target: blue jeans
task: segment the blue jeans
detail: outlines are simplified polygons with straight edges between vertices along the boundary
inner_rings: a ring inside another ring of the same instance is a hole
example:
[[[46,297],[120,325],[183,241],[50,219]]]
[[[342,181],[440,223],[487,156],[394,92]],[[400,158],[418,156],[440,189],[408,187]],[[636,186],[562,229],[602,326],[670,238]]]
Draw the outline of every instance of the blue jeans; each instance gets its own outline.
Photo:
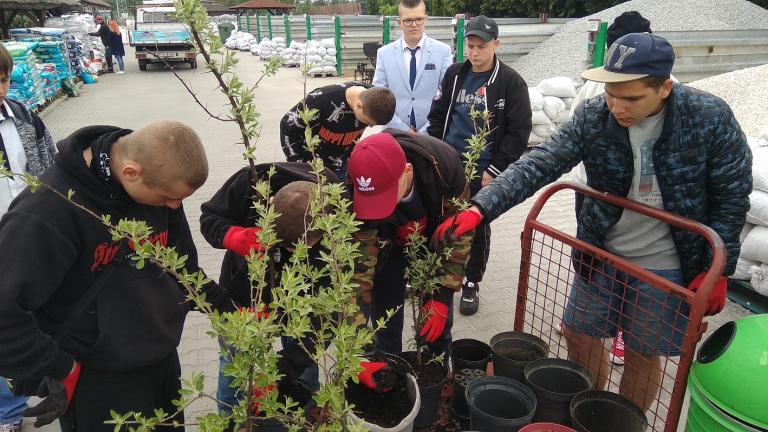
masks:
[[[119,68],[120,71],[124,71],[124,58],[125,57],[116,55],[114,56],[117,61]]]
[[[229,358],[224,356],[220,356],[220,363],[217,389],[218,409],[220,413],[231,414],[231,408],[226,405],[237,406],[243,398],[241,389],[232,387],[233,378],[223,373],[223,369],[231,363]],[[320,388],[319,375],[319,367],[316,363],[311,366],[306,368],[297,380],[308,389],[315,393]],[[285,337],[281,337],[283,346],[293,343],[291,338]]]
[[[653,355],[675,356],[679,355],[687,325],[689,306],[677,298],[635,278],[627,275],[606,264],[592,270],[590,281],[579,275],[574,276],[573,288],[568,298],[563,320],[567,326],[594,338],[615,337],[619,328],[623,331],[623,339],[627,347],[636,352]],[[684,283],[683,276],[680,270],[648,270],[680,286]]]
[[[0,425],[7,424],[12,424],[21,420],[22,418],[22,413],[27,406],[28,397],[18,397],[13,395],[5,378],[0,378]]]

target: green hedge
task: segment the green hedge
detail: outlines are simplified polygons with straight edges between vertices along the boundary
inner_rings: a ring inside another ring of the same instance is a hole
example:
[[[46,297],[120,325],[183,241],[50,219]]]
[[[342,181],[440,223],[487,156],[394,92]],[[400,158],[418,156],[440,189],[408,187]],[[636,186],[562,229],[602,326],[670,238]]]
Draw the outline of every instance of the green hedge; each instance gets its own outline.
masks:
[[[583,17],[625,2],[629,0],[425,0],[428,14],[432,16],[453,16],[458,13],[470,13],[474,15],[484,14],[493,17],[537,17],[540,12],[548,11],[551,17]],[[377,14],[383,10],[389,14],[392,10],[396,10],[398,0],[364,0],[364,9],[366,13]],[[768,8],[768,0],[750,0],[754,3],[764,8]]]

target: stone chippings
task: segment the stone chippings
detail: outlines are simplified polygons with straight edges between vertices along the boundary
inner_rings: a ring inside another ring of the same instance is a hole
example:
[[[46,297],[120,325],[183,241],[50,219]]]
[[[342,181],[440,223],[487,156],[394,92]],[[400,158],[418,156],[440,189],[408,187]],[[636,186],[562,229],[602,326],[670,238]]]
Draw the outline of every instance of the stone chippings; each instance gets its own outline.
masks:
[[[743,131],[747,137],[756,137],[764,130],[768,129],[768,65],[754,67],[739,70],[703,79],[688,84],[693,87],[713,94],[725,100],[731,107]]]
[[[610,23],[620,14],[627,11],[637,11],[651,21],[651,26],[654,32],[670,31],[747,30],[768,29],[768,11],[745,0],[677,0],[673,3],[666,0],[632,0],[586,17],[571,21],[563,25],[558,32],[526,55],[510,64],[525,79],[529,86],[535,86],[544,79],[556,76],[568,76],[581,83],[580,74],[587,66],[587,33],[596,25],[588,19],[599,19]]]

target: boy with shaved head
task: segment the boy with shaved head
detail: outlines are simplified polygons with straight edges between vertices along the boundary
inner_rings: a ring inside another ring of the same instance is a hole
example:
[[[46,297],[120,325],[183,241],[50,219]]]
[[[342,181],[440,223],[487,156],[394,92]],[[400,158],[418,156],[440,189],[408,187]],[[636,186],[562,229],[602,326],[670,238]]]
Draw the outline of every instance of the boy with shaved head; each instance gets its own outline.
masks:
[[[102,423],[111,419],[110,411],[151,413],[156,409],[175,412],[171,401],[178,397],[180,368],[176,350],[189,306],[182,286],[150,262],[142,268],[135,267],[131,242],[113,239],[106,227],[89,215],[43,187],[34,194],[27,189],[16,198],[0,222],[0,246],[11,252],[0,255],[0,270],[5,278],[0,290],[0,375],[15,379],[14,391],[46,398],[25,412],[26,417],[36,417],[36,428],[59,419],[63,431],[111,431],[113,427]],[[74,190],[73,201],[99,215],[110,215],[114,222],[124,218],[145,221],[152,230],[150,241],[173,247],[182,255],[188,255],[187,270],[198,271],[196,251],[181,202],[204,183],[209,172],[205,152],[197,134],[186,125],[173,121],[154,121],[135,131],[109,126],[93,126],[80,129],[59,143],[54,165],[39,177],[42,181],[64,195]],[[220,310],[235,310],[227,293],[211,283],[205,287],[207,301]]]

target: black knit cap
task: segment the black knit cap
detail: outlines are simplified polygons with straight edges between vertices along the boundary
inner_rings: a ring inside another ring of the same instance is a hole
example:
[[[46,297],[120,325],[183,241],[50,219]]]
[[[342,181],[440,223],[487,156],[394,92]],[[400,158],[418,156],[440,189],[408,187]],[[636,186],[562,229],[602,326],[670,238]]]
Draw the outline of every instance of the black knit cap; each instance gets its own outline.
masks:
[[[615,18],[614,22],[608,27],[606,41],[606,46],[609,47],[618,39],[626,34],[635,33],[652,33],[650,25],[650,21],[645,18],[637,11],[627,11]]]

